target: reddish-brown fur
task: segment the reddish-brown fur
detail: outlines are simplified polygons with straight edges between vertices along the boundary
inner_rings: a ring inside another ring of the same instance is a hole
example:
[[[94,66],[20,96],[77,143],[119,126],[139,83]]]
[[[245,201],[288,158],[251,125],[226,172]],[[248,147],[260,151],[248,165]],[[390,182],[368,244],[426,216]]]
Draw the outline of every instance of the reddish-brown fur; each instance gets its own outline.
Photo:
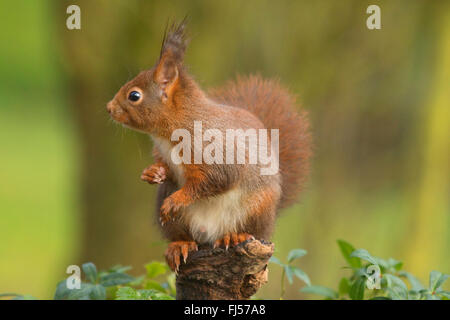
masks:
[[[294,97],[275,80],[263,80],[260,76],[240,77],[221,88],[204,93],[183,67],[183,57],[187,42],[185,34],[185,22],[170,27],[164,38],[159,61],[152,69],[142,72],[134,79],[124,85],[107,107],[113,119],[129,127],[149,134],[165,141],[170,141],[171,134],[175,129],[184,128],[192,133],[194,120],[201,120],[205,129],[212,128],[221,130],[230,129],[279,129],[279,139],[280,173],[273,176],[260,176],[258,165],[242,164],[182,164],[184,184],[179,182],[159,149],[155,147],[154,155],[156,163],[144,170],[141,178],[147,182],[160,184],[158,189],[157,212],[164,236],[173,242],[165,254],[169,263],[175,270],[180,262],[180,254],[186,258],[187,251],[194,248],[193,242],[195,237],[189,227],[193,217],[180,217],[179,213],[196,203],[222,195],[231,190],[241,190],[242,195],[240,204],[246,213],[243,224],[213,240],[218,244],[233,244],[247,239],[252,235],[258,238],[268,240],[272,233],[277,211],[295,201],[305,181],[308,171],[308,162],[311,155],[309,127],[306,112],[296,113]],[[136,90],[142,97],[137,101],[130,101],[129,93]]]
[[[259,76],[250,76],[248,77],[238,77],[236,81],[231,81],[222,88],[210,90],[210,94],[218,101],[222,103],[241,107],[257,115],[267,129],[280,129],[279,139],[280,143],[280,170],[282,177],[282,195],[279,206],[281,208],[288,206],[297,200],[297,196],[305,182],[309,168],[309,159],[311,155],[311,136],[309,130],[309,123],[306,111],[297,114],[295,100],[293,96],[275,80],[264,79]]]

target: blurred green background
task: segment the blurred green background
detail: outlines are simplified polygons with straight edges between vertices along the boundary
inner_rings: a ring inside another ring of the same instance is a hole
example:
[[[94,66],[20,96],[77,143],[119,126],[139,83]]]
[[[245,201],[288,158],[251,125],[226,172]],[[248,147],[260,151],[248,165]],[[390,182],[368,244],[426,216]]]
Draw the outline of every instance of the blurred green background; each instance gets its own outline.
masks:
[[[278,221],[275,236],[276,256],[284,257],[290,249],[300,247],[309,251],[299,264],[315,284],[334,287],[345,272],[335,239],[344,239],[381,257],[392,257],[404,261],[404,267],[426,283],[428,274],[433,268],[448,273],[450,266],[449,211],[450,3],[446,1],[159,1],[21,1],[0,1],[0,292],[28,293],[40,298],[51,298],[57,282],[64,277],[68,265],[91,261],[103,268],[116,264],[133,265],[135,274],[144,273],[143,264],[153,259],[162,260],[165,244],[153,222],[155,188],[138,180],[141,170],[152,162],[150,138],[110,122],[105,106],[122,84],[144,69],[151,67],[157,59],[163,31],[168,18],[180,19],[189,14],[192,39],[186,58],[191,72],[203,87],[217,86],[238,74],[259,73],[267,77],[277,77],[296,94],[301,105],[310,112],[315,143],[315,154],[310,182],[299,203],[286,211]],[[268,284],[257,295],[263,298],[279,298],[279,270],[272,266]],[[81,30],[67,30],[66,9],[70,3],[81,6]],[[382,30],[368,30],[366,9],[371,3],[381,6]],[[298,290],[303,284],[297,279],[294,286],[288,286],[286,298],[306,298]]]

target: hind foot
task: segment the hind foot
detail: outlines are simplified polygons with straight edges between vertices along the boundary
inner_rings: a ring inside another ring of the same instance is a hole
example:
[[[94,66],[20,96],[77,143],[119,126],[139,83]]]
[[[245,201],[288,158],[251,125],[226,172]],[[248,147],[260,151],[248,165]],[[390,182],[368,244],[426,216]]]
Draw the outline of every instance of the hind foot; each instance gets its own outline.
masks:
[[[189,253],[189,252],[193,251],[197,251],[198,249],[196,242],[192,241],[176,241],[169,243],[169,244],[165,254],[166,261],[172,271],[178,272],[179,266],[181,262],[181,256],[185,264]]]
[[[216,240],[213,247],[216,248],[220,246],[224,246],[226,250],[228,249],[230,245],[235,246],[239,244],[248,240],[254,240],[255,238],[251,234],[245,233],[236,233],[232,232],[225,235],[223,238]]]

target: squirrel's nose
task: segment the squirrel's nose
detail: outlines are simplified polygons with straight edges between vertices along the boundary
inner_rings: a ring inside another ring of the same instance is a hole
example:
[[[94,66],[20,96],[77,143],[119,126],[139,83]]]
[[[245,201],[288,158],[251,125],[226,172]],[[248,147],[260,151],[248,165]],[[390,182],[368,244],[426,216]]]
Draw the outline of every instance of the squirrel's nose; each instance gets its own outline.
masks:
[[[113,112],[114,108],[112,101],[111,101],[107,104],[107,108],[106,106],[108,112],[111,114]]]

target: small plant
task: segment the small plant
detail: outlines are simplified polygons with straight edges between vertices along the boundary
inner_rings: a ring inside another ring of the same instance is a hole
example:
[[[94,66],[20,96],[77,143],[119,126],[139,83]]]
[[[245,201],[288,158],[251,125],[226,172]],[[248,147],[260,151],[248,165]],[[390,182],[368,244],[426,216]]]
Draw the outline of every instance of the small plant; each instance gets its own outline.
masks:
[[[298,278],[304,282],[309,286],[311,285],[310,280],[307,274],[298,267],[292,265],[292,262],[297,259],[302,257],[307,254],[307,251],[303,249],[294,249],[289,252],[287,259],[287,264],[282,263],[279,259],[273,256],[269,261],[278,265],[283,268],[281,279],[281,288],[280,301],[283,297],[285,292],[285,278],[286,276],[290,284],[293,284],[293,280],[294,276]]]
[[[116,290],[115,300],[174,300],[176,295],[175,282],[175,274],[171,273],[166,277],[166,281],[161,284],[154,279],[165,274],[170,270],[167,265],[158,261],[154,261],[145,266],[147,271],[146,275],[140,277],[138,282],[132,283],[128,286],[121,287]],[[134,287],[130,286],[134,284]]]
[[[105,271],[98,272],[96,267],[93,263],[89,262],[82,265],[82,269],[84,276],[80,284],[80,289],[68,289],[66,279],[61,281],[57,284],[56,291],[54,295],[54,300],[173,300],[176,294],[175,287],[175,275],[171,272],[166,264],[158,261],[154,261],[145,265],[146,273],[136,278],[126,273],[131,267],[117,265]],[[29,295],[22,295],[11,293],[0,294],[0,297],[12,297],[13,300],[35,300],[36,298]],[[160,278],[165,275],[165,281],[159,282],[156,279]]]
[[[118,300],[173,300],[175,295],[174,275],[170,274],[166,277],[166,281],[161,284],[154,279],[167,274],[169,270],[166,264],[156,261],[154,261],[145,265],[147,273],[138,277],[134,277],[126,273],[131,267],[116,266],[104,271],[97,273],[94,263],[87,263],[82,266],[87,282],[82,282],[80,289],[71,290],[67,289],[66,280],[61,281],[58,285],[55,295],[55,299],[63,299],[78,300],[82,299],[95,300],[113,299]]]
[[[373,256],[365,249],[356,249],[346,241],[338,240],[337,242],[343,256],[349,265],[345,267],[353,272],[347,277],[343,277],[339,282],[337,291],[326,287],[314,285],[302,288],[300,291],[304,293],[309,293],[321,296],[326,299],[379,300],[448,300],[450,297],[450,292],[442,289],[443,284],[449,276],[438,271],[431,271],[429,278],[429,283],[428,287],[423,286],[418,279],[411,274],[402,270],[403,263],[397,260],[390,258],[386,260]],[[403,281],[407,280],[409,286]]]

